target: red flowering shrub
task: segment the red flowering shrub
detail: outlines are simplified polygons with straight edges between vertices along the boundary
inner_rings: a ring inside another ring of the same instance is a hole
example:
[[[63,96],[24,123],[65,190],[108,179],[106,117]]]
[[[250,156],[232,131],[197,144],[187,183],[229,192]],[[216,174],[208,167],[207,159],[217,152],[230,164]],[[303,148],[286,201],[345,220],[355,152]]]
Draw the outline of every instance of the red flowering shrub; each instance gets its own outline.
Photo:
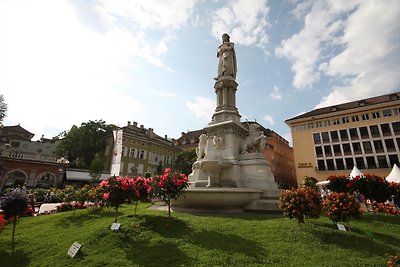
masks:
[[[350,192],[352,191],[350,187],[348,186],[350,181],[349,177],[345,176],[341,176],[333,175],[329,177],[328,176],[329,185],[328,183],[327,188],[333,192]]]
[[[305,222],[305,216],[308,216],[312,218],[319,218],[322,208],[320,195],[314,190],[305,186],[304,188],[288,190],[282,193],[279,199],[279,208],[283,210],[284,215],[291,219],[296,218],[300,224]]]
[[[359,210],[360,206],[356,200],[354,195],[347,193],[337,193],[333,192],[327,196],[323,204],[323,206],[327,213],[331,221],[335,223],[340,222],[347,222],[351,218],[360,218],[361,214]]]
[[[392,256],[389,256],[389,258],[387,262],[388,266],[391,267],[399,267],[400,265],[400,257],[396,255]]]
[[[28,217],[30,216],[34,216],[35,213],[32,207],[28,207],[26,211],[24,212],[22,216]]]
[[[0,214],[0,233],[4,228],[4,226],[8,223],[7,220],[4,219],[4,215],[2,214]]]
[[[390,192],[389,183],[382,178],[378,176],[369,174],[364,174],[366,175],[356,177],[351,180],[349,186],[355,191],[357,191],[363,195],[367,199],[376,201],[382,203],[390,198]]]
[[[188,186],[188,179],[186,175],[181,173],[173,173],[170,168],[167,168],[163,175],[158,176],[154,178],[153,187],[153,195],[158,197],[168,205],[168,212],[169,218],[171,215],[170,208],[172,204],[170,203],[171,199],[177,199],[184,191]]]
[[[374,201],[375,202],[372,202],[370,206],[373,212],[380,213],[395,215],[400,215],[400,211],[394,206],[389,204],[383,203],[378,203]]]

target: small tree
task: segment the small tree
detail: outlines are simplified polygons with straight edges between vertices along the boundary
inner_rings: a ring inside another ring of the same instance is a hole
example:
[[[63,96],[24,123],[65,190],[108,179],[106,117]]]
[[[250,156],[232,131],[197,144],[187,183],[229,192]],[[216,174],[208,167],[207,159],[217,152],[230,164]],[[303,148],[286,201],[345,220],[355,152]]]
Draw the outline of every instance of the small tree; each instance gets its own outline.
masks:
[[[137,193],[137,198],[134,197],[136,196],[135,194],[133,195],[135,204],[135,208],[134,215],[136,215],[137,205],[139,201],[148,201],[150,195],[152,190],[151,184],[153,183],[153,178],[144,178],[140,177],[136,178],[132,177],[133,181],[134,184],[138,194]]]
[[[179,172],[185,174],[187,177],[192,171],[192,167],[194,162],[196,161],[197,157],[195,150],[190,150],[192,151],[184,151],[178,154],[174,163],[174,169]]]
[[[382,178],[378,176],[369,174],[364,174],[366,175],[356,177],[351,180],[349,186],[355,191],[357,191],[363,195],[367,199],[371,200],[371,201],[375,200],[377,202],[382,203],[389,199],[391,191],[389,187],[389,183]]]
[[[15,238],[16,222],[19,216],[25,215],[24,214],[28,208],[28,199],[26,195],[21,192],[17,191],[13,191],[9,193],[7,193],[5,197],[1,203],[1,208],[3,211],[6,219],[10,219],[13,221],[12,242],[12,250],[13,254],[14,252],[15,242],[14,244]]]
[[[303,180],[302,186],[305,187],[311,188],[312,189],[316,191],[318,190],[316,184],[318,181],[317,179],[313,177],[305,176]]]
[[[317,218],[320,216],[322,209],[321,199],[319,194],[314,190],[305,186],[304,188],[287,190],[283,193],[281,195],[279,199],[279,206],[283,211],[284,215],[291,219],[297,218],[300,227],[302,223],[305,223],[305,217],[308,216],[311,218]]]
[[[323,205],[331,221],[335,223],[342,222],[348,222],[350,218],[360,218],[361,214],[359,210],[360,206],[356,199],[354,195],[349,193],[337,193],[333,192],[326,197]]]
[[[176,200],[179,196],[183,194],[185,189],[188,187],[188,179],[186,175],[181,173],[173,173],[170,168],[167,168],[163,175],[158,176],[154,178],[153,187],[153,194],[161,199],[168,207],[168,216],[171,217],[171,200],[174,199]]]
[[[328,176],[329,185],[328,183],[327,188],[333,192],[350,192],[352,191],[349,185],[350,181],[349,177],[345,176],[340,176],[334,175],[329,177]]]

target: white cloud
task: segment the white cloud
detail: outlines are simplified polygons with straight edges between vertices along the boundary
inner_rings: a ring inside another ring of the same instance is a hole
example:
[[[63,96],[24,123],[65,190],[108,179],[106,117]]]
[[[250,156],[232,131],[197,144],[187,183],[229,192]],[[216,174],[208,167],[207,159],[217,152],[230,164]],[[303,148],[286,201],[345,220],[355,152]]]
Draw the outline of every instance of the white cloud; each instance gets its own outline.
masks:
[[[220,40],[223,33],[228,33],[231,37],[232,41],[236,43],[249,46],[254,45],[263,49],[266,51],[266,47],[269,41],[268,38],[267,31],[270,26],[267,17],[270,8],[267,5],[267,0],[261,0],[248,1],[242,0],[234,0],[225,6],[217,10],[213,15],[212,35],[216,38]]]
[[[289,146],[293,147],[291,146],[293,146],[292,140],[292,136],[291,133],[286,133],[281,136],[289,142]]]
[[[275,123],[275,122],[272,116],[270,115],[265,115],[263,118],[263,120],[270,124],[270,125],[274,125]]]
[[[282,100],[282,93],[277,86],[275,86],[273,87],[273,91],[270,95],[270,97],[276,100]]]
[[[202,97],[196,97],[194,101],[190,101],[186,103],[186,107],[190,109],[194,113],[197,118],[201,118],[203,119],[210,120],[214,111],[215,107],[215,100],[210,98]]]

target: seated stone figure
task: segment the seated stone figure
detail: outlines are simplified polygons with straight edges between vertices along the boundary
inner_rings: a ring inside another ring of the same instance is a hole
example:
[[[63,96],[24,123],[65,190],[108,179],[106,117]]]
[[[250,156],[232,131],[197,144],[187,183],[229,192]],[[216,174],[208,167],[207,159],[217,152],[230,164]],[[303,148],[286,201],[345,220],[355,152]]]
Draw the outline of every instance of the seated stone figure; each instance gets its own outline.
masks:
[[[197,148],[196,149],[197,160],[199,160],[205,157],[205,151],[207,140],[207,135],[205,134],[201,134],[199,138],[199,143]]]
[[[246,138],[241,145],[241,152],[242,154],[251,153],[262,153],[265,147],[266,143],[266,136],[262,133],[264,132],[259,130],[259,126],[256,124],[252,124],[250,125],[249,126],[249,134]]]

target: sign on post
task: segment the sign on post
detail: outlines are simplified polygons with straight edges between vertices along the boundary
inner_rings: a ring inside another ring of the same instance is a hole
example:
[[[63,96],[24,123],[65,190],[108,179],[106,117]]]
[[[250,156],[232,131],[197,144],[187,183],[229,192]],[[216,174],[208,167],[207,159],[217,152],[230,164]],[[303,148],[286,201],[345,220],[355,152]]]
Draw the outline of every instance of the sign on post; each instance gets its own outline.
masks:
[[[114,223],[112,224],[110,229],[113,230],[118,230],[120,227],[120,223]]]
[[[345,231],[347,231],[344,225],[343,225],[339,223],[337,223],[338,230]]]
[[[80,244],[76,242],[74,242],[71,246],[68,251],[68,255],[72,258],[75,256],[80,249],[81,248],[81,244]]]

